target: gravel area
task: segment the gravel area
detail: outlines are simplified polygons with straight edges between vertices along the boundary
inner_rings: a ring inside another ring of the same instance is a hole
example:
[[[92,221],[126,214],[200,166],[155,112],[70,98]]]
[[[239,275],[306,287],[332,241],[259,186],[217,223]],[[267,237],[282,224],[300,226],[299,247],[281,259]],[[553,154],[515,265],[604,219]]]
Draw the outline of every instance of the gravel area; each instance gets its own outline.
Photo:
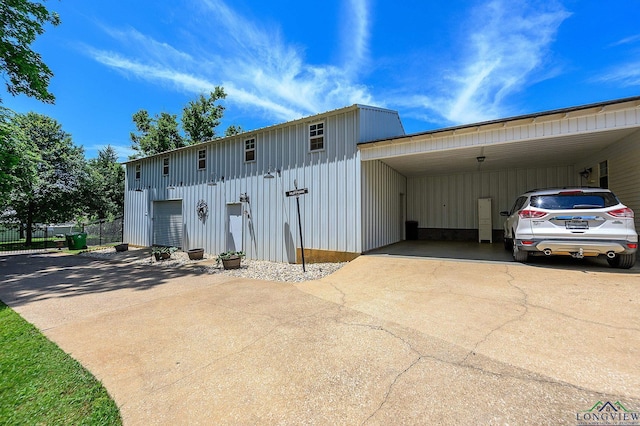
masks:
[[[307,264],[304,273],[301,264],[294,264],[243,259],[239,270],[226,270],[215,262],[216,257],[206,254],[203,260],[194,261],[190,260],[186,252],[178,251],[173,253],[170,259],[158,261],[151,255],[149,249],[130,248],[125,252],[116,252],[114,248],[93,250],[81,254],[92,258],[107,259],[134,264],[141,264],[164,268],[174,268],[186,266],[192,269],[198,269],[210,274],[222,274],[230,276],[274,281],[293,282],[300,282],[319,279],[336,271],[347,263],[323,263]]]

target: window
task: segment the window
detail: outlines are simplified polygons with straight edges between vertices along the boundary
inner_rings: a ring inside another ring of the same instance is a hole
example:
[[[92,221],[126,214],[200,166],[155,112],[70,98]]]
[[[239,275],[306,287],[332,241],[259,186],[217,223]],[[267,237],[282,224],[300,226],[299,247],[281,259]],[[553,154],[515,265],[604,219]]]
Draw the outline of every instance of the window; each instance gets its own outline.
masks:
[[[141,178],[141,164],[136,164],[135,167],[135,179],[138,180]]]
[[[584,193],[548,195],[531,196],[531,206],[551,210],[558,210],[581,209],[611,207],[617,205],[619,202],[612,193],[608,192],[598,193]]]
[[[166,176],[169,174],[169,159],[170,158],[166,157],[164,158],[163,159],[163,175]]]
[[[197,166],[198,170],[202,170],[206,169],[206,151],[207,150],[203,149],[202,150],[198,150],[198,161]]]
[[[309,124],[309,133],[310,151],[324,150],[324,122],[318,122],[320,123]]]
[[[510,212],[510,215],[512,215],[518,211],[521,210],[527,200],[527,197],[525,196],[520,196],[516,201]]]
[[[249,139],[245,140],[245,162],[248,162],[255,161],[255,138],[251,138],[253,139]]]
[[[608,165],[607,161],[604,161],[599,164],[599,186],[602,188],[608,188]]]

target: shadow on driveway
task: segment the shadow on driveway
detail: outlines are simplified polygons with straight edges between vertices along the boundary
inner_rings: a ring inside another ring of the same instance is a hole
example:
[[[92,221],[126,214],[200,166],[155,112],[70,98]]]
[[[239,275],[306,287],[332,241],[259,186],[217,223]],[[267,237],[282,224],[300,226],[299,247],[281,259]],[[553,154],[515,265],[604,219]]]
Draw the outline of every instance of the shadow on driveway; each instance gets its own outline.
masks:
[[[2,299],[5,303],[16,306],[54,298],[66,298],[89,294],[96,294],[127,289],[134,291],[145,291],[178,278],[187,278],[203,274],[196,269],[176,268],[152,268],[147,265],[137,265],[120,262],[105,261],[74,255],[60,255],[56,253],[41,253],[37,254],[0,255],[0,274],[3,278],[0,293]]]

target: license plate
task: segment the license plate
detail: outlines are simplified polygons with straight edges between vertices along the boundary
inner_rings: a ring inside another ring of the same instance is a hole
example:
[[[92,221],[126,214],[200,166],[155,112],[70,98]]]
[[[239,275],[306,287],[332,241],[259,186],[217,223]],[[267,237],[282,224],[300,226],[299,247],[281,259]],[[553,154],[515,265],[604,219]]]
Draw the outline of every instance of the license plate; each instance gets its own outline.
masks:
[[[566,229],[575,229],[580,230],[585,229],[589,229],[589,225],[587,221],[575,220],[570,220],[565,222]]]

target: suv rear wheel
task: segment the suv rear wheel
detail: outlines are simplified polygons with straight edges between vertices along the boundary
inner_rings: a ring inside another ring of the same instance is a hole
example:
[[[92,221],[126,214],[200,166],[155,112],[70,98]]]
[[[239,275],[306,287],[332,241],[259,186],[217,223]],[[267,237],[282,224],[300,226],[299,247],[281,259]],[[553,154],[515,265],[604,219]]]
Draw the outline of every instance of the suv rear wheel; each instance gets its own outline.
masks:
[[[619,254],[612,258],[607,258],[607,261],[611,267],[623,269],[630,269],[635,264],[636,256],[636,252],[631,254]]]
[[[523,263],[527,261],[529,253],[526,251],[520,250],[516,243],[512,241],[512,251],[514,260],[517,262]]]

